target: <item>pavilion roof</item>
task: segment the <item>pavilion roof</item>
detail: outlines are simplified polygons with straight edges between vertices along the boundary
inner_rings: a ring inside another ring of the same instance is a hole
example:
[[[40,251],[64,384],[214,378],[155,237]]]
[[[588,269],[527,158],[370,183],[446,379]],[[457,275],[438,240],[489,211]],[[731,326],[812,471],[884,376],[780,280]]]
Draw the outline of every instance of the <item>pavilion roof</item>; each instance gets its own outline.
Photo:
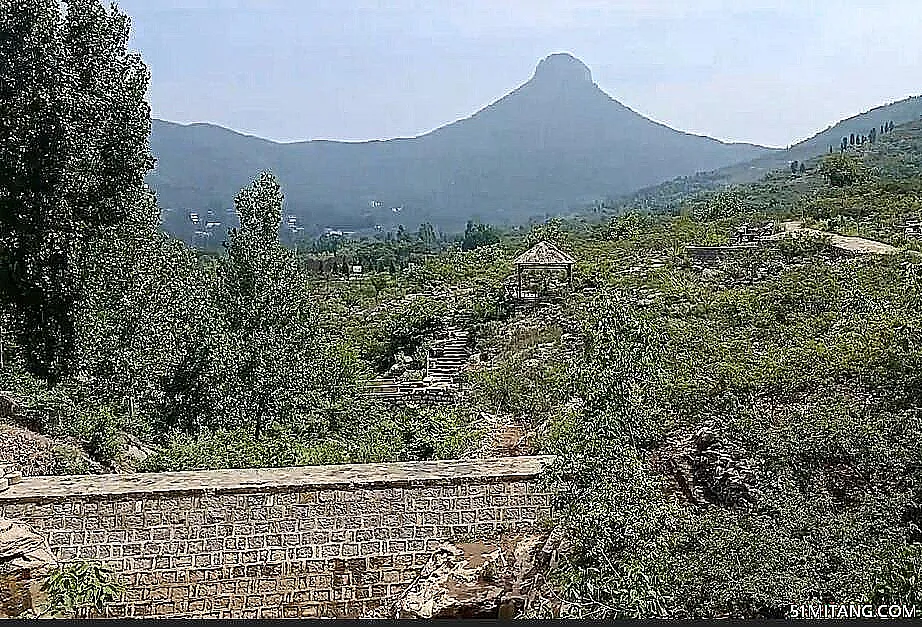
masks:
[[[575,259],[552,244],[546,241],[542,241],[516,257],[514,261],[514,265],[570,265],[575,263]]]

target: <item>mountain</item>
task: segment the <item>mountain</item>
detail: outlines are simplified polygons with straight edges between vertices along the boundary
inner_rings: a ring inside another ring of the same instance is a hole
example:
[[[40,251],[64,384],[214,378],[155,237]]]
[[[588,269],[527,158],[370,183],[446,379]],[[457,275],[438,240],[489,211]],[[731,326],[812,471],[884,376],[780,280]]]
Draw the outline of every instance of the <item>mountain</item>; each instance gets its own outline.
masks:
[[[897,126],[919,121],[922,117],[922,96],[914,96],[881,106],[843,120],[809,138],[782,150],[767,152],[749,161],[745,161],[689,176],[683,176],[616,197],[609,198],[607,203],[616,213],[630,208],[643,207],[650,210],[670,210],[681,200],[695,193],[731,185],[756,182],[772,171],[787,170],[793,160],[812,162],[829,151],[830,145],[836,153],[843,139],[853,134],[864,137],[874,127],[880,135],[881,127],[891,122]]]
[[[849,138],[852,133],[858,136],[868,135],[872,128],[876,128],[879,134],[882,125],[892,122],[896,125],[919,120],[922,116],[922,96],[914,96],[902,100],[878,107],[843,120],[819,133],[784,150],[767,153],[747,163],[734,164],[719,170],[718,174],[729,182],[738,183],[754,181],[772,170],[789,166],[791,161],[812,159],[828,152],[831,146],[833,151],[838,151],[842,138]]]
[[[206,124],[180,125],[155,119],[150,144],[159,164],[148,179],[168,213],[167,227],[177,226],[191,210],[219,216],[232,204],[233,195],[262,169],[271,168],[282,181],[287,197],[287,211],[309,228],[321,226],[359,228],[382,224],[432,222],[444,228],[456,228],[473,216],[495,223],[510,223],[565,210],[606,197],[630,192],[680,175],[718,168],[772,151],[761,146],[728,143],[675,130],[641,116],[605,93],[593,82],[589,68],[569,54],[554,54],[540,61],[531,80],[470,117],[417,137],[365,142],[312,141],[280,144]]]
[[[803,158],[811,158],[828,151],[830,147],[837,151],[843,137],[847,138],[850,134],[867,135],[872,128],[876,128],[880,133],[880,127],[890,122],[898,124],[919,120],[922,116],[922,96],[915,96],[877,107],[846,119],[805,140],[794,145],[787,150],[776,153],[774,157]]]

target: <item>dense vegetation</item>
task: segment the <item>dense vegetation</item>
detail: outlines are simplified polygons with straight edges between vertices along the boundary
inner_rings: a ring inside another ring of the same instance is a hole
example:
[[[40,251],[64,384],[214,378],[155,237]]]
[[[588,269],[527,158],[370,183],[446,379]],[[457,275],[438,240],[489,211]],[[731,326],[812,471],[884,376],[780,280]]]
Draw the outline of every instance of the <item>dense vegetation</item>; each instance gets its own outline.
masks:
[[[620,205],[616,216],[552,221],[506,232],[474,221],[455,239],[427,224],[375,242],[324,237],[293,250],[279,242],[285,181],[261,172],[235,196],[240,226],[227,234],[222,252],[203,255],[157,231],[157,202],[142,182],[151,160],[147,150],[146,69],[126,48],[127,20],[93,0],[31,1],[4,8],[0,57],[18,60],[0,65],[0,136],[13,138],[0,146],[0,389],[19,404],[18,420],[71,446],[52,471],[189,469],[417,459],[495,454],[494,441],[512,428],[518,452],[554,453],[559,517],[570,546],[533,614],[597,617],[783,616],[792,602],[922,603],[922,249],[902,226],[922,218],[922,123],[902,124],[868,142],[773,172],[754,184],[683,191],[664,185],[656,207]],[[452,325],[467,328],[476,353],[457,404],[389,407],[359,393],[369,378],[418,379],[427,347]],[[787,236],[750,252],[705,265],[687,256],[687,244],[725,244],[738,226],[798,219],[819,230],[874,238],[900,247],[892,256],[849,256],[822,237]],[[573,291],[557,301],[525,306],[508,297],[514,255],[540,240],[551,240],[577,258]],[[109,42],[104,56],[86,38]]]

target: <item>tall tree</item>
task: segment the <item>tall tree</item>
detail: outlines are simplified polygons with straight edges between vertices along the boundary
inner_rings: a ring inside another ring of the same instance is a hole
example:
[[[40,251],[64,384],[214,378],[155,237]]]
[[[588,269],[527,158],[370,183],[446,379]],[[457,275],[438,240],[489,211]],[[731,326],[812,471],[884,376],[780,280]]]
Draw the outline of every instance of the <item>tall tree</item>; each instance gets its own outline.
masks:
[[[417,237],[427,250],[429,250],[436,245],[438,240],[436,232],[432,224],[427,222],[421,224],[418,230]]]
[[[147,206],[144,176],[154,164],[149,149],[150,111],[145,99],[149,73],[138,55],[127,50],[130,22],[114,6],[107,10],[96,0],[0,0],[0,138],[0,241],[0,296],[13,310],[14,329],[29,371],[54,385],[77,368],[75,313],[82,296],[85,260],[93,241],[106,236],[108,230],[141,218],[133,214],[139,206]]]
[[[119,410],[129,421],[130,429],[136,432],[151,424],[175,426],[173,418],[182,402],[175,390],[185,364],[199,349],[208,324],[214,317],[208,277],[192,250],[154,227],[128,230],[115,237],[99,241],[89,256],[85,295],[78,308],[77,341],[80,370],[93,385],[93,402]],[[174,402],[163,403],[164,388],[170,389]]]
[[[215,376],[217,417],[214,426],[249,429],[258,440],[271,424],[296,422],[308,415],[317,404],[310,400],[315,388],[313,379],[317,372],[314,356],[317,350],[316,320],[303,286],[303,278],[292,253],[280,244],[278,234],[284,197],[279,182],[270,172],[264,172],[249,186],[241,190],[234,201],[240,220],[240,228],[231,231],[227,245],[227,255],[221,267],[218,293],[225,314]]]

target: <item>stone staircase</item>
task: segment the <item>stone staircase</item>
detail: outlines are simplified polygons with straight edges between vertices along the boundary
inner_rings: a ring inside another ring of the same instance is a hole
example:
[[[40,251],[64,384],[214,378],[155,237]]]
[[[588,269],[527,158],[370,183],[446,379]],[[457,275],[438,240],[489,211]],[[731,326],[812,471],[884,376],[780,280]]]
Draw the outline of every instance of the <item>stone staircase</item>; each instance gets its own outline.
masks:
[[[428,352],[425,374],[421,381],[399,382],[392,379],[377,379],[369,381],[363,393],[366,396],[396,403],[417,401],[422,402],[450,402],[458,390],[462,368],[471,356],[467,346],[469,339],[469,332],[454,325],[445,329],[444,338],[435,342]]]
[[[454,386],[446,383],[437,383],[420,381],[398,382],[392,379],[377,379],[369,381],[363,393],[364,396],[392,403],[415,402],[428,402],[433,403],[450,402],[454,395]]]
[[[468,348],[469,332],[455,327],[449,327],[446,331],[446,339],[438,341],[428,352],[424,381],[429,382],[449,382],[453,383],[458,381],[462,369],[470,357],[470,352]]]

